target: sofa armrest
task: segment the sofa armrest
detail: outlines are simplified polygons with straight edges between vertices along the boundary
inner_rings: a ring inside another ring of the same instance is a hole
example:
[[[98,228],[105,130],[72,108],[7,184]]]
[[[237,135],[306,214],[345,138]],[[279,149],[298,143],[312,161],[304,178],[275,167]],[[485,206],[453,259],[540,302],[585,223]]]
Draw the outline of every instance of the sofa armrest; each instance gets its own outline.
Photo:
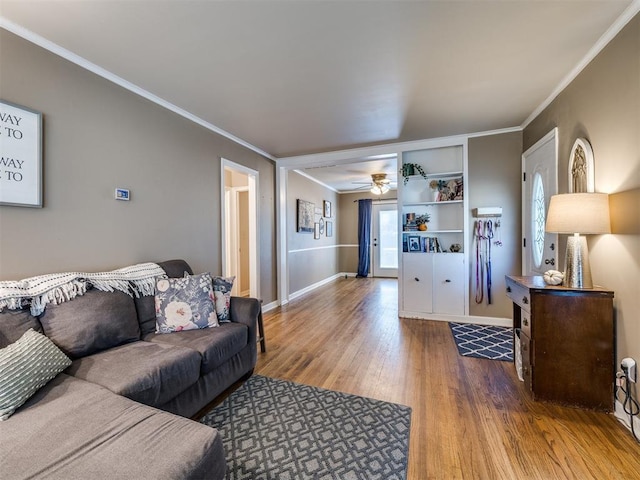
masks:
[[[257,342],[257,324],[258,318],[261,313],[261,302],[255,298],[237,297],[232,296],[230,303],[230,321],[238,323],[242,323],[248,326],[249,330],[249,341]]]

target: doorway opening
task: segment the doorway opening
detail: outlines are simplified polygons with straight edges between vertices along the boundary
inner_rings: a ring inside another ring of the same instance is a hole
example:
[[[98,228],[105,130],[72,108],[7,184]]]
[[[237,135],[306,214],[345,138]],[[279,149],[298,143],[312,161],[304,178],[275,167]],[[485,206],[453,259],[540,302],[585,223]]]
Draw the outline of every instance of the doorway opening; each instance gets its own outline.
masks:
[[[258,172],[222,158],[222,197],[221,201],[222,209],[222,268],[223,276],[228,277],[235,276],[232,292],[233,296],[248,296],[260,299],[259,286],[259,252],[257,202]]]

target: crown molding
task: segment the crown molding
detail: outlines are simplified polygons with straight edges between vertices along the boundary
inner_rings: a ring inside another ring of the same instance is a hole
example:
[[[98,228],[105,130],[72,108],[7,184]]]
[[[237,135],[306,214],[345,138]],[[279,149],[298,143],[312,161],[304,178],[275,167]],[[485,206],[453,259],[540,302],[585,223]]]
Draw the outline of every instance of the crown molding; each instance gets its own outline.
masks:
[[[525,128],[552,103],[555,99],[582,71],[631,20],[634,16],[640,12],[640,0],[634,0],[613,24],[611,25],[582,59],[560,83],[553,91],[546,100],[545,100],[537,107],[521,125],[521,129]]]
[[[298,174],[308,179],[309,180],[318,184],[325,188],[326,188],[336,193],[342,193],[336,189],[335,188],[330,186],[311,176],[303,171],[298,169],[294,169],[293,171]]]
[[[228,139],[229,140],[273,161],[277,160],[274,156],[224,130],[181,108],[103,68],[72,52],[19,25],[0,15],[0,27],[16,35],[101,77],[178,115]]]

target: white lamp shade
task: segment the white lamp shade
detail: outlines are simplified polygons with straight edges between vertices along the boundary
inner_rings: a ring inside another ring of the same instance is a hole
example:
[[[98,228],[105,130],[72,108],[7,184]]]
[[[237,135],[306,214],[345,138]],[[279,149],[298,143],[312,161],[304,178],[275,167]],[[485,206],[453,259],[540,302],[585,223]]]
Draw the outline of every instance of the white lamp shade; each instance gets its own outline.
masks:
[[[611,232],[610,226],[609,205],[608,195],[603,193],[573,193],[555,195],[551,197],[546,223],[546,232],[569,234],[579,233],[584,234],[605,234]]]

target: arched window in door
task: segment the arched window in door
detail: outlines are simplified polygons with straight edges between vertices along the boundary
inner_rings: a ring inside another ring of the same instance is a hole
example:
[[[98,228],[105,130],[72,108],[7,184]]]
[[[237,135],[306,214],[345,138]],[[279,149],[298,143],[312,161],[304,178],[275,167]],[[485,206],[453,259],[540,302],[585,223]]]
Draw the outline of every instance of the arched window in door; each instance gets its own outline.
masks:
[[[534,175],[531,202],[532,219],[533,225],[532,224],[533,240],[532,251],[534,264],[537,269],[541,266],[544,251],[546,214],[544,188],[541,173],[537,171]]]

